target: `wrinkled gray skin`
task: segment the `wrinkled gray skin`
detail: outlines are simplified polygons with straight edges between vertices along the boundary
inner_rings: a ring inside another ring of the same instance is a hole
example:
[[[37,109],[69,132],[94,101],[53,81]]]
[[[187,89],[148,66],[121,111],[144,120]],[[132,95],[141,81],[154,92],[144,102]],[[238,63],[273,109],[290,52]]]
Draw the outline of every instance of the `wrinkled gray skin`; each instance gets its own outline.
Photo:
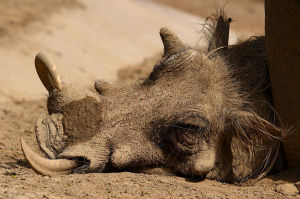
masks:
[[[95,86],[96,92],[84,89],[73,88],[69,85],[61,84],[52,77],[48,83],[40,77],[49,92],[48,103],[48,113],[42,114],[36,124],[36,133],[39,146],[47,155],[48,159],[68,159],[76,162],[77,166],[70,172],[102,172],[116,169],[150,173],[159,172],[195,177],[208,178],[226,181],[239,181],[249,177],[256,177],[265,171],[260,166],[268,166],[269,162],[262,162],[275,144],[272,135],[280,135],[280,130],[267,120],[268,107],[265,103],[268,99],[268,89],[262,90],[268,83],[262,74],[266,67],[253,62],[239,66],[239,57],[235,63],[229,49],[223,53],[206,56],[207,52],[185,46],[172,32],[163,27],[160,32],[164,46],[164,54],[162,58],[155,66],[153,71],[148,78],[129,85],[115,85],[105,81],[96,81]],[[36,66],[42,57],[41,53],[36,59]],[[51,77],[51,70],[46,78]],[[210,52],[218,47],[217,44]],[[244,73],[237,72],[241,69]],[[264,148],[259,146],[269,146]]]

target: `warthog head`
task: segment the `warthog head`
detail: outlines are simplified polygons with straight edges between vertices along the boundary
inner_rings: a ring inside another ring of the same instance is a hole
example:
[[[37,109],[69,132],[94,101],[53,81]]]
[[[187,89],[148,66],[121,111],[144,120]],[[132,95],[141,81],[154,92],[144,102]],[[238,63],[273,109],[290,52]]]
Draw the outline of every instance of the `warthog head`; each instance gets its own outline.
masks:
[[[111,169],[146,171],[157,168],[176,174],[227,180],[239,179],[252,174],[262,165],[266,154],[274,146],[273,137],[280,134],[279,129],[255,112],[254,104],[249,99],[253,96],[240,87],[245,86],[238,79],[235,72],[224,59],[221,55],[208,56],[207,52],[194,49],[183,44],[178,37],[166,28],[161,28],[160,34],[164,47],[164,53],[161,59],[155,66],[148,78],[126,85],[112,84],[106,81],[96,81],[95,86],[96,93],[86,89],[80,89],[61,83],[54,66],[45,55],[40,53],[36,57],[35,62],[38,75],[49,93],[47,104],[48,112],[41,115],[37,121],[35,130],[39,147],[46,153],[47,159],[34,154],[22,139],[21,143],[25,156],[34,169],[39,173],[47,175],[65,174],[75,172],[101,172]],[[257,147],[269,142],[267,150]],[[242,168],[247,171],[238,171]],[[254,158],[249,158],[252,153]]]

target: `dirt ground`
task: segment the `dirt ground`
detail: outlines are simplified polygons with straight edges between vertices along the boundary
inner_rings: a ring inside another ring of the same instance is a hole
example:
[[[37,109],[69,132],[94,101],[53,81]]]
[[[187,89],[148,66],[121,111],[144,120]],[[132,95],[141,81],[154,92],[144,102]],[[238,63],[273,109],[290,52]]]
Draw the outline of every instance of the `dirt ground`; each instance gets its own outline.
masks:
[[[19,33],[26,31],[34,21],[42,21],[50,15],[63,9],[84,8],[82,4],[75,0],[42,0],[38,2],[35,0],[28,0],[24,1],[20,0],[2,0],[0,3],[0,35],[2,42],[4,38],[13,39]]]
[[[293,198],[296,196],[289,196],[276,192],[275,189],[278,184],[289,183],[295,183],[300,180],[300,170],[292,170],[268,177],[256,183],[243,186],[223,183],[211,180],[197,181],[175,176],[166,176],[139,174],[127,172],[119,173],[103,173],[73,174],[65,176],[61,176],[51,177],[38,175],[33,171],[25,160],[20,147],[19,139],[21,136],[37,151],[38,151],[33,132],[35,121],[41,112],[45,111],[45,100],[19,100],[17,96],[5,103],[0,103],[0,198],[15,198],[19,199],[36,198],[234,198]],[[18,32],[26,31],[26,29],[34,20],[42,20],[46,18],[54,12],[59,12],[60,9],[71,9],[84,8],[81,4],[72,0],[54,0],[50,1],[44,0],[28,0],[24,1],[18,0],[0,0],[0,42],[6,40],[6,42],[12,41]],[[131,81],[145,76],[150,72],[154,62],[159,59],[159,53],[154,57],[146,60],[139,65],[133,66],[120,70],[118,76],[120,81]],[[197,14],[201,14],[200,10],[195,9],[195,4],[179,4],[180,0],[174,1],[174,6],[184,9],[189,5],[188,11],[194,13],[193,10],[197,10]],[[249,31],[254,31],[247,26],[252,26],[246,22],[238,22],[245,27],[244,35],[250,34]],[[261,1],[253,1],[254,11],[258,3],[261,5]],[[209,14],[203,10],[203,16]],[[251,9],[251,3],[247,9]],[[172,2],[168,0],[168,5]],[[0,55],[1,59],[5,58]]]

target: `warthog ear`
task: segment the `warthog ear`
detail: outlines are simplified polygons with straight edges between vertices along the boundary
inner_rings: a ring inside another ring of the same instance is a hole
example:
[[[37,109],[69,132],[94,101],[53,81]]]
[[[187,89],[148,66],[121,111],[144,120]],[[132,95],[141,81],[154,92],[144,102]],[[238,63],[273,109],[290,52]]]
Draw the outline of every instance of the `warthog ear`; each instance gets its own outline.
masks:
[[[63,90],[62,89],[62,86],[61,81],[59,76],[56,72],[56,68],[54,64],[50,60],[44,53],[38,53],[35,59],[35,64],[36,70],[41,81],[45,87],[48,91],[49,92],[54,91],[52,90],[56,89],[59,91]]]
[[[208,52],[210,52],[218,48],[225,47],[229,46],[228,45],[229,37],[229,33],[231,18],[227,18],[225,14],[223,13],[222,12],[219,16],[215,16],[214,19],[213,18],[215,24],[213,26],[211,32],[212,30],[212,34],[210,40],[209,38]]]
[[[179,38],[172,32],[168,29],[164,27],[160,29],[160,34],[164,47],[164,56],[167,56],[175,52],[176,52],[181,49],[185,48],[185,46]]]
[[[251,146],[260,148],[265,147],[271,143],[275,143],[282,140],[285,136],[284,134],[284,130],[279,128],[273,124],[266,120],[262,118],[257,114],[253,112],[243,111],[237,111],[233,113],[232,124],[234,134],[241,142],[247,146]]]

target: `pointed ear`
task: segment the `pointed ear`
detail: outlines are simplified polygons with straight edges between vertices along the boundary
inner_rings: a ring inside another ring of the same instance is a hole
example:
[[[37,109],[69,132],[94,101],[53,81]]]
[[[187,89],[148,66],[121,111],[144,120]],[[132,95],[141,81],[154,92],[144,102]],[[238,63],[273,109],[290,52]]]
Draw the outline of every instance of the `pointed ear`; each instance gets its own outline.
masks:
[[[220,48],[225,48],[228,46],[229,36],[229,32],[230,28],[231,18],[227,18],[227,17],[223,10],[220,10],[217,14],[213,15],[207,19],[205,20],[212,23],[211,24],[207,24],[207,32],[206,34],[208,38],[209,42],[208,48],[208,52],[212,52]]]
[[[285,137],[283,128],[281,129],[270,122],[260,117],[257,113],[245,111],[236,111],[232,113],[231,124],[233,128],[234,136],[236,136],[241,142],[247,146],[252,146],[260,148],[264,147],[269,144],[280,141]]]
[[[168,29],[164,27],[160,29],[160,34],[164,47],[164,56],[167,56],[181,49],[185,48],[185,46],[179,38],[172,32]]]

